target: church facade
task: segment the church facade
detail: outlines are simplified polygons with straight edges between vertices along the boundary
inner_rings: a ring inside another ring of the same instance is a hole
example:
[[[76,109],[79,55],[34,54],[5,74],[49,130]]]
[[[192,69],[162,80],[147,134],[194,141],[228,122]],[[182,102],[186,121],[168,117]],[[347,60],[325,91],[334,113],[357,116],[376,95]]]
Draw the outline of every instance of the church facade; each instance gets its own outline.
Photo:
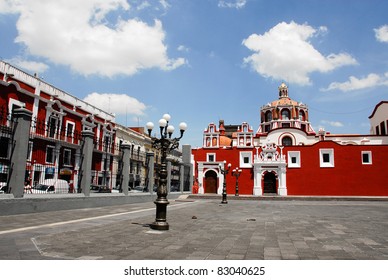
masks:
[[[386,160],[388,156],[388,138],[386,134],[388,123],[388,112],[382,108],[387,102],[379,103],[370,117],[372,127],[369,135],[332,134],[322,130],[314,131],[309,119],[308,106],[289,97],[287,84],[282,83],[278,89],[279,98],[261,107],[260,112],[260,123],[255,131],[250,124],[245,122],[238,125],[226,125],[222,120],[218,124],[210,123],[203,133],[203,147],[192,150],[194,165],[195,180],[198,184],[198,193],[202,194],[213,193],[222,194],[225,181],[228,195],[251,195],[260,196],[268,194],[283,196],[292,195],[369,196],[388,196],[388,177]],[[378,133],[374,133],[378,125]]]

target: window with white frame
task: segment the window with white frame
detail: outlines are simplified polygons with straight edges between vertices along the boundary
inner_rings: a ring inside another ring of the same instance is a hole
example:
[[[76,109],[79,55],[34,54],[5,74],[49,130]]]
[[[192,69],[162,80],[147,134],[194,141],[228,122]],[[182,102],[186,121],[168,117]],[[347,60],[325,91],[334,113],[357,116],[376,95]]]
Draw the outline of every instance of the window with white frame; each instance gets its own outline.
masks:
[[[111,152],[112,148],[112,136],[109,134],[105,134],[103,138],[104,140],[102,144],[103,144],[103,151],[105,151],[109,153]],[[132,152],[133,154],[133,146],[131,150]]]
[[[251,168],[252,166],[252,152],[240,152],[240,168]]]
[[[334,167],[334,149],[321,149],[319,150],[320,160],[320,167]]]
[[[238,137],[238,146],[243,147],[247,146],[251,146],[253,141],[252,140],[252,134],[248,133],[244,134],[239,134]]]
[[[49,144],[46,148],[46,163],[54,163],[55,159],[55,146],[49,146]]]
[[[300,168],[301,166],[301,164],[300,151],[289,151],[288,154],[288,167],[291,168]]]
[[[63,165],[67,166],[71,166],[71,149],[64,149],[63,156]]]
[[[215,162],[216,160],[216,154],[214,153],[208,153],[207,156],[207,162]]]
[[[55,138],[59,132],[59,118],[57,116],[53,115],[51,115],[48,120],[48,137],[50,137]]]
[[[372,164],[372,152],[370,151],[362,151],[361,154],[362,160],[362,164]]]
[[[66,121],[66,137],[69,139],[66,139],[70,142],[74,142],[73,140],[74,136],[74,132],[75,124],[74,122]]]

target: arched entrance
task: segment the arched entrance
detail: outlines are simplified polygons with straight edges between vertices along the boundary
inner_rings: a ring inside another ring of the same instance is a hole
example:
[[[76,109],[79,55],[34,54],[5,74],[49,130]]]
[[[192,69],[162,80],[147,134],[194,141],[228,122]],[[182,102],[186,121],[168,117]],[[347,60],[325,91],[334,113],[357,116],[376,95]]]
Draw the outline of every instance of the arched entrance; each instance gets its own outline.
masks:
[[[211,170],[210,170],[206,172],[205,177],[205,181],[204,192],[207,193],[217,193],[217,174],[215,171]]]
[[[276,186],[276,175],[272,172],[266,172],[264,176],[264,188],[263,192],[266,193],[277,193]]]

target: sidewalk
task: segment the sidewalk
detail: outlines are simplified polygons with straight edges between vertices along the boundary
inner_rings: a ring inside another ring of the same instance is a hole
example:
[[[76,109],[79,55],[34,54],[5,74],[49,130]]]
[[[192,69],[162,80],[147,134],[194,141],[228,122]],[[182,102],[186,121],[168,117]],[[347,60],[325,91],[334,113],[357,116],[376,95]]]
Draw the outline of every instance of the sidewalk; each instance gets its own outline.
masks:
[[[138,260],[155,259],[201,260],[208,259],[333,259],[388,259],[388,204],[384,201],[355,200],[351,201],[324,200],[320,201],[292,200],[231,200],[226,204],[220,204],[220,199],[194,199],[190,197],[185,199],[170,200],[167,213],[167,220],[170,225],[170,231],[153,231],[147,226],[155,220],[155,206],[152,202],[76,210],[57,211],[0,217],[0,259],[134,259]]]

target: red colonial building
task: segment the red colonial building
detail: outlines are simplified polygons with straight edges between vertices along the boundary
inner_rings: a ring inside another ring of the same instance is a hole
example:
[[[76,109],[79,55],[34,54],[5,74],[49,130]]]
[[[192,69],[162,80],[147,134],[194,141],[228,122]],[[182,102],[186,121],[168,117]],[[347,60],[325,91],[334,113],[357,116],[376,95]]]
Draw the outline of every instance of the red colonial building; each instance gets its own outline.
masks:
[[[2,124],[2,128],[7,127],[7,123],[12,119],[12,114],[15,108],[25,108],[32,112],[32,120],[29,138],[29,151],[27,157],[27,162],[25,180],[33,184],[46,179],[64,179],[76,187],[78,182],[79,171],[81,162],[81,132],[85,130],[93,131],[95,144],[92,165],[93,173],[92,183],[97,184],[105,184],[112,185],[111,166],[115,136],[114,116],[83,101],[45,82],[36,75],[30,75],[6,62],[0,61],[0,108]],[[6,182],[8,174],[7,160],[12,152],[12,136],[2,132],[0,139],[0,182]]]
[[[203,133],[203,147],[192,150],[195,176],[200,194],[211,193],[221,194],[225,176],[220,172],[230,164],[230,170],[225,177],[227,182],[227,193],[233,195],[237,191],[241,195],[257,195],[274,194],[282,196],[291,195],[354,196],[388,196],[388,175],[386,171],[388,154],[388,138],[386,134],[388,123],[388,111],[382,109],[388,102],[379,103],[370,117],[372,129],[370,135],[332,134],[321,129],[316,133],[309,122],[308,106],[289,97],[287,86],[283,83],[279,86],[278,99],[260,107],[260,123],[256,131],[246,122],[239,125],[225,125],[224,121],[220,121],[218,125],[210,123]],[[238,178],[238,190],[235,189]]]

